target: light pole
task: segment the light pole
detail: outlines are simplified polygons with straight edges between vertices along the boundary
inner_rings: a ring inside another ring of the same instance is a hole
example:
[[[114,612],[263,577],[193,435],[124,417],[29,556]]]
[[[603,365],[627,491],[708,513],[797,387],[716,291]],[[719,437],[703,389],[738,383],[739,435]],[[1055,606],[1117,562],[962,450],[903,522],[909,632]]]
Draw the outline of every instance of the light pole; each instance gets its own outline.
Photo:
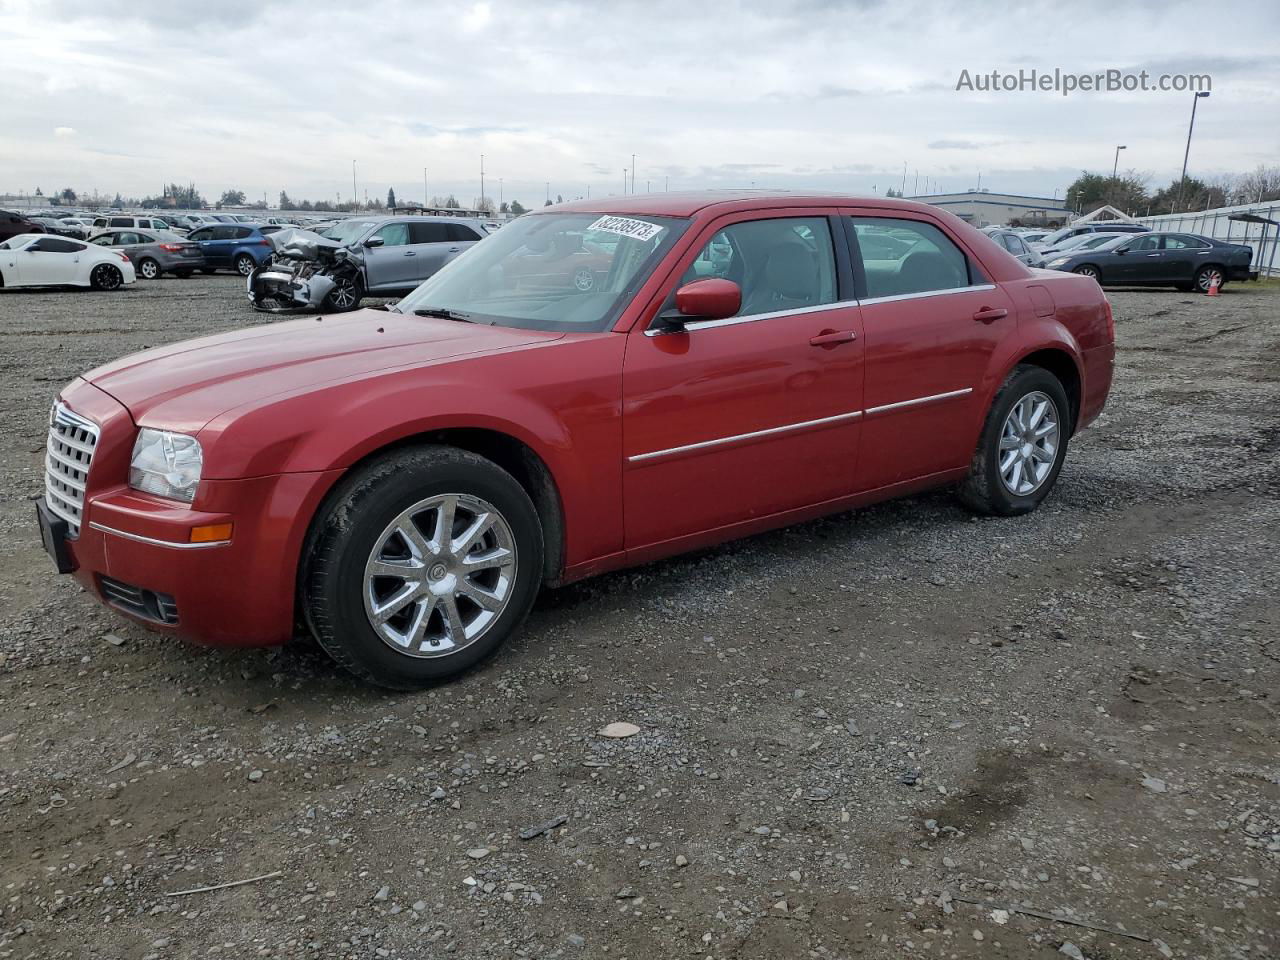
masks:
[[[1210,96],[1210,91],[1202,91],[1194,93],[1193,103],[1184,158],[1177,199],[1175,203],[1175,213],[1177,206],[1181,205],[1183,190],[1185,184],[1190,145],[1193,131],[1197,105],[1200,98]]]
[[[427,209],[429,205],[429,201],[427,179],[427,169],[424,165],[423,170],[423,175],[424,193],[423,210]]]
[[[1119,152],[1128,148],[1124,145],[1117,145],[1115,149],[1115,158],[1113,164],[1113,168],[1112,181],[1116,179],[1118,168],[1118,160]]]
[[[635,178],[636,166],[636,156],[633,152],[632,156],[631,173],[631,192],[633,195],[636,191],[636,182]]]
[[[485,175],[484,168],[484,157],[483,153],[480,157],[480,208],[483,209],[485,200],[485,192],[484,179]]]
[[[354,205],[357,201],[358,193],[356,182],[356,162],[353,158],[352,166],[353,174],[353,183],[352,202]]]

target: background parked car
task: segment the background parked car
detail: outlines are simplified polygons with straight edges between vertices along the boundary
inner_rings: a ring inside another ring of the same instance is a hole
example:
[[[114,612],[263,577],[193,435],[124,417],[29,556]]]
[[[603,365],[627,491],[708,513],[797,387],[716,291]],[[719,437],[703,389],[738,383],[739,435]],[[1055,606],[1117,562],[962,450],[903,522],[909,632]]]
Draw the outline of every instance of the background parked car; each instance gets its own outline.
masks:
[[[21,234],[0,242],[0,287],[46,286],[80,286],[103,290],[114,290],[135,280],[135,270],[124,253],[95,247],[73,239],[46,234]]]
[[[1043,267],[1045,262],[1044,257],[1032,247],[1018,234],[1011,230],[995,230],[988,234],[994,241],[1000,244],[1016,258],[1026,265],[1032,267]]]
[[[93,220],[94,233],[105,229],[124,228],[139,228],[151,230],[169,230],[170,226],[166,220],[157,217],[125,215],[98,216]]]
[[[144,279],[157,279],[164,273],[170,273],[182,278],[190,277],[195,270],[205,266],[205,259],[199,244],[191,241],[175,233],[164,231],[122,230],[110,230],[96,235],[90,243],[99,246],[108,247],[123,253],[134,266],[138,276]]]
[[[1221,287],[1229,280],[1246,280],[1254,278],[1249,269],[1253,250],[1248,246],[1228,243],[1199,235],[1161,232],[1134,237],[1120,237],[1095,249],[1078,252],[1070,251],[1048,261],[1049,268],[1090,276],[1103,285],[1171,286],[1184,290],[1197,289],[1205,293],[1214,283]]]
[[[1149,232],[1150,228],[1140,224],[1110,221],[1092,223],[1081,225],[1064,227],[1047,235],[1038,243],[1041,250],[1052,248],[1065,239],[1087,233],[1130,233]]]
[[[0,241],[6,240],[12,237],[25,234],[47,233],[43,225],[28,217],[18,213],[4,210],[0,210]]]
[[[68,224],[59,219],[52,217],[37,216],[30,219],[43,226],[46,233],[80,239],[86,239],[86,230],[79,224]]]
[[[341,221],[326,232],[327,237],[352,249],[362,262],[363,292],[393,295],[411,290],[486,235],[479,222],[460,218],[410,215],[397,217],[355,218]]]
[[[191,233],[187,240],[198,244],[204,261],[199,268],[206,273],[214,273],[218,268],[233,269],[246,277],[272,254],[272,248],[265,235],[280,230],[278,226],[266,225],[230,223],[221,223],[199,228]]]
[[[1106,232],[1108,233],[1086,233],[1065,239],[1052,248],[1045,248],[1040,251],[1047,260],[1070,251],[1075,252],[1096,248],[1109,243],[1118,238],[1131,236],[1131,234]]]

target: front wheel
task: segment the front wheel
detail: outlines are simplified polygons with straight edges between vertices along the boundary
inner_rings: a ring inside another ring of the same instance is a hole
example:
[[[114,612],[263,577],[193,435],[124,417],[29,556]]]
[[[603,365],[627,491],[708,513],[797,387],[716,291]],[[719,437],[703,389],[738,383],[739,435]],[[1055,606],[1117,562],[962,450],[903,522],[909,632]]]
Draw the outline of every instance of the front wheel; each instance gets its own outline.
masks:
[[[362,288],[359,279],[345,277],[336,280],[333,288],[325,298],[322,304],[322,309],[331,312],[343,312],[356,309],[363,296]]]
[[[1074,268],[1072,272],[1079,275],[1089,277],[1099,282],[1100,272],[1096,266],[1090,264],[1086,264]]]
[[[543,535],[538,515],[527,493],[511,475],[487,459],[455,448],[433,445],[404,450],[381,457],[351,476],[332,495],[308,534],[300,583],[304,616],[317,641],[337,662],[365,680],[394,689],[414,689],[452,677],[493,654],[525,619],[542,581]]]
[[[236,257],[234,263],[235,267],[242,276],[248,277],[257,268],[257,263],[251,255],[247,254],[241,254]]]
[[[1003,516],[1021,515],[1034,510],[1046,498],[1056,481],[1065,457],[1070,430],[1070,404],[1059,379],[1043,367],[1019,365],[1008,377],[995,396],[972,461],[970,474],[960,490],[960,500],[976,512]]]

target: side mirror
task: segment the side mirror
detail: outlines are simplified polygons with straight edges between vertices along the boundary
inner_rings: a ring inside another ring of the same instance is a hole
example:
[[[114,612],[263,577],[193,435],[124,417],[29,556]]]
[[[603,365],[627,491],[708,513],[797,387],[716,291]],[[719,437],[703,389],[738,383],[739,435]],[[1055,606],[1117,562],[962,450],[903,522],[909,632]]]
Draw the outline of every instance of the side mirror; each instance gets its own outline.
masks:
[[[363,246],[367,248],[374,248],[384,246],[385,240],[380,237],[372,237],[367,239],[363,242]]]
[[[1120,247],[1113,251],[1116,255],[1123,255],[1129,253],[1128,247]]]
[[[675,332],[684,328],[684,324],[690,320],[712,320],[725,319],[736,315],[741,307],[741,289],[737,283],[723,278],[707,278],[686,283],[675,292],[675,311],[668,310],[658,316],[656,325],[662,332]]]

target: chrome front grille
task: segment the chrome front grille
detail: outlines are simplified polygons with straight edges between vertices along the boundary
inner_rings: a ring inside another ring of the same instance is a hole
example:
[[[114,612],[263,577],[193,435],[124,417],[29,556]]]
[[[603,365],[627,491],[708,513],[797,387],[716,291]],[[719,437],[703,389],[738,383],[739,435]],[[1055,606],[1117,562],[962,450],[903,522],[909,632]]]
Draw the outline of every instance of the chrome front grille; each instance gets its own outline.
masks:
[[[98,425],[74,413],[61,403],[56,403],[51,413],[45,463],[46,505],[50,511],[68,524],[68,536],[74,539],[79,535],[88,474],[99,435]]]

